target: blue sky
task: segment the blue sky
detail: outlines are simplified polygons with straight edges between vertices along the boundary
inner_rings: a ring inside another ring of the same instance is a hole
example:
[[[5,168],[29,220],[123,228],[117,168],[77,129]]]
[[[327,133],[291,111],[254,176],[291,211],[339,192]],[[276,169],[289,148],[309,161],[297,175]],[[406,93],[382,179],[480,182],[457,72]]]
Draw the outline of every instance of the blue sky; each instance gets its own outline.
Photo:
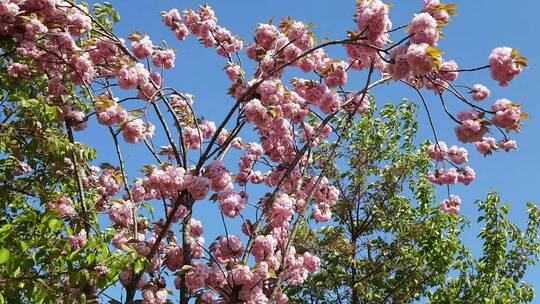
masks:
[[[493,95],[482,105],[487,106],[496,99],[506,98],[521,104],[530,117],[519,135],[512,136],[518,140],[519,150],[508,153],[496,153],[486,159],[474,151],[474,146],[467,146],[470,152],[470,165],[476,170],[477,178],[469,187],[455,186],[451,190],[463,198],[462,212],[470,218],[475,219],[477,215],[473,202],[494,188],[501,192],[503,201],[508,201],[511,207],[510,218],[522,227],[526,219],[526,201],[540,201],[540,181],[537,176],[540,171],[538,132],[540,128],[540,105],[537,101],[534,83],[540,79],[540,45],[532,34],[540,29],[540,19],[536,16],[540,8],[540,2],[532,0],[518,1],[486,0],[466,1],[454,1],[458,6],[458,14],[444,30],[445,38],[440,41],[439,48],[445,51],[444,58],[456,60],[461,67],[468,68],[487,64],[487,57],[494,47],[506,45],[520,49],[521,54],[529,58],[529,67],[506,88],[501,88],[490,78],[487,70],[471,73],[462,73],[457,82],[463,84],[483,83],[491,89]],[[196,110],[208,119],[218,121],[232,104],[232,99],[225,94],[229,82],[222,71],[225,61],[211,49],[204,49],[191,37],[185,42],[176,41],[172,33],[161,24],[159,12],[175,7],[179,9],[190,7],[194,8],[203,2],[198,1],[134,0],[110,0],[122,18],[115,30],[119,35],[125,37],[134,30],[148,33],[155,43],[164,40],[177,50],[176,68],[165,74],[165,83],[197,96]],[[314,30],[319,42],[323,38],[343,38],[348,30],[356,29],[351,17],[354,11],[354,1],[288,0],[240,0],[218,1],[207,1],[214,9],[218,17],[218,23],[250,42],[256,23],[289,15],[298,20],[318,25]],[[454,124],[443,112],[439,101],[432,93],[426,92],[439,138],[450,144],[457,144],[453,130]],[[404,97],[419,102],[415,92],[399,84],[393,84],[372,90],[378,103],[396,102]],[[396,1],[391,9],[391,16],[394,26],[405,25],[414,13],[421,9],[422,0]],[[152,159],[141,154],[132,146],[124,146],[130,175],[135,177],[137,168]],[[203,208],[194,216],[203,219],[207,230],[212,230],[214,215],[211,208]],[[101,148],[110,147],[110,139],[98,138],[86,132],[81,141],[96,143],[99,152]],[[418,140],[432,137],[424,112],[420,111],[420,129]],[[479,249],[475,239],[478,231],[474,225],[465,235],[465,240],[475,250]],[[540,266],[529,271],[527,277],[540,291]],[[362,82],[361,73],[353,72],[360,75],[351,77],[347,88],[361,88]],[[447,102],[451,111],[455,113],[465,107],[455,99],[448,98]],[[103,153],[98,156],[100,161],[116,162],[113,153]],[[338,46],[328,50],[334,56],[346,57],[343,48]],[[158,132],[157,144],[165,144],[161,136]],[[213,239],[208,236],[207,244]],[[446,189],[438,188],[441,193]]]

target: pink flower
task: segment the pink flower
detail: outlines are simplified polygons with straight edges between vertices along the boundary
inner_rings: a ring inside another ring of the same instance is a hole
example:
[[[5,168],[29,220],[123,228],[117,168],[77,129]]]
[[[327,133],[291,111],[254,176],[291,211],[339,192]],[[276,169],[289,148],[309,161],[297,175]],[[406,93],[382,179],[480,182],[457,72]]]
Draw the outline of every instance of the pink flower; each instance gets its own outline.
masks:
[[[442,77],[447,81],[454,81],[457,79],[459,72],[457,71],[459,68],[456,62],[452,60],[448,60],[450,61],[443,61],[439,69],[439,73],[441,77]],[[443,83],[444,86],[446,86],[446,83]]]
[[[459,174],[458,179],[459,182],[465,184],[463,185],[467,185],[471,182],[476,178],[476,175],[474,170],[468,166],[464,168],[459,170]]]
[[[245,118],[247,122],[254,123],[257,127],[262,128],[270,124],[271,118],[266,107],[263,105],[259,99],[253,99],[245,104],[244,108],[245,114]]]
[[[259,23],[255,32],[255,40],[259,45],[268,50],[277,37],[279,33],[278,29],[273,25],[268,24],[264,24],[260,24]]]
[[[90,18],[78,10],[68,16],[67,20],[69,33],[74,36],[79,36],[88,31],[92,30],[92,22]],[[87,10],[84,6],[80,5],[78,7],[83,11],[87,12]]]
[[[216,130],[216,126],[214,122],[213,121],[203,120],[198,123],[198,126],[200,130],[203,137],[203,138],[207,139],[211,138],[214,134]]]
[[[405,56],[407,63],[415,74],[419,76],[425,76],[433,70],[433,59],[427,52],[428,44],[423,43],[421,44],[412,44],[408,47],[407,52]]]
[[[47,207],[57,212],[60,216],[61,217],[69,217],[75,213],[75,208],[72,202],[69,198],[65,197],[60,197],[54,202],[49,202]]]
[[[176,28],[181,19],[180,20],[180,15],[179,11],[175,8],[167,12],[163,11],[162,11],[160,15],[162,16],[163,23],[168,27],[172,29]]]
[[[185,282],[186,286],[191,290],[195,290],[201,288],[205,286],[205,281],[209,276],[211,267],[206,264],[202,263],[194,263],[189,271],[185,275]]]
[[[428,148],[427,152],[430,158],[437,161],[443,161],[445,160],[448,153],[448,149],[446,143],[439,141],[438,143],[430,145]]]
[[[183,252],[182,248],[176,245],[166,247],[165,252],[165,264],[167,268],[171,271],[173,271],[177,270],[181,268],[183,264]]]
[[[92,82],[97,75],[94,69],[93,64],[90,60],[88,53],[80,56],[72,56],[69,60],[69,65],[73,71],[70,75],[70,80],[77,84],[87,84]]]
[[[98,180],[99,186],[97,189],[97,193],[103,196],[110,196],[114,195],[119,192],[120,185],[116,178],[115,177],[115,171],[112,169],[105,169],[99,177]]]
[[[183,24],[179,24],[177,28],[174,29],[174,33],[176,38],[179,40],[185,40],[189,33],[189,31],[186,25],[182,23]]]
[[[166,289],[160,289],[153,287],[155,288],[149,287],[151,288],[147,288],[142,291],[142,304],[165,304],[167,300],[167,298],[166,300],[168,294]]]
[[[325,84],[329,87],[343,86],[347,80],[347,63],[342,60],[334,60],[326,59],[323,66],[318,72],[323,76]]]
[[[129,201],[125,201],[121,203],[114,203],[109,210],[109,218],[116,224],[121,226],[126,227],[133,222],[133,217],[134,205]]]
[[[251,254],[255,257],[255,261],[258,263],[264,261],[274,255],[275,250],[277,245],[277,240],[271,235],[264,236],[258,235],[253,245]]]
[[[143,59],[151,55],[152,53],[153,48],[153,44],[149,37],[146,34],[141,40],[135,41],[131,43],[131,47],[135,56],[140,59]]]
[[[280,80],[281,79],[275,78],[271,78],[266,80],[259,85],[256,90],[261,96],[261,102],[265,105],[273,105],[281,103],[284,97],[285,92],[284,91],[283,85]]]
[[[314,219],[318,222],[325,222],[330,220],[332,213],[330,209],[330,206],[324,203],[319,203],[321,204],[316,204],[313,208],[313,215]]]
[[[327,86],[312,80],[301,79],[297,78],[293,78],[292,82],[293,86],[293,90],[300,96],[312,104],[317,103],[319,100],[328,90]]]
[[[218,193],[218,200],[220,208],[224,215],[228,217],[232,218],[238,215],[239,213],[244,207],[247,200],[242,195],[231,188],[228,188]]]
[[[30,72],[29,67],[25,64],[17,63],[13,63],[8,67],[7,71],[9,76],[14,78],[19,77],[29,76]]]
[[[435,172],[429,172],[426,177],[431,182],[439,185],[448,184],[455,184],[459,181],[459,177],[460,175],[457,169],[456,168],[452,168],[448,170],[446,170],[442,168],[438,168]]]
[[[202,235],[203,231],[203,228],[202,223],[198,220],[191,218],[189,222],[189,226],[190,232],[192,235],[197,237]]]
[[[303,255],[303,266],[310,272],[314,272],[318,270],[320,266],[321,262],[320,259],[316,256],[315,256],[308,252],[305,252]]]
[[[326,52],[322,49],[317,49],[317,50],[306,56],[299,61],[299,66],[302,71],[306,73],[319,68],[322,67],[324,59],[328,58]]]
[[[437,21],[430,14],[426,13],[421,13],[416,15],[415,16],[409,26],[408,31],[409,35],[411,35],[410,39],[412,43],[417,44],[425,43],[431,46],[435,46],[439,35],[438,36]]]
[[[117,73],[119,81],[120,88],[125,89],[129,89],[137,87],[138,85],[142,85],[148,83],[150,75],[150,73],[141,63],[137,63],[132,67],[123,66]]]
[[[471,92],[472,94],[473,100],[478,101],[484,100],[485,99],[489,97],[491,92],[490,91],[487,87],[480,84],[475,84],[472,88]]]
[[[423,9],[426,11],[434,11],[436,8],[439,3],[440,5],[440,0],[423,0]]]
[[[174,51],[172,49],[168,49],[166,50],[157,50],[153,53],[152,58],[152,64],[153,64],[157,67],[161,68],[170,69],[174,67],[175,55]]]
[[[482,140],[475,143],[477,151],[485,155],[488,155],[492,153],[492,151],[497,151],[499,147],[497,145],[495,138],[489,137],[483,137]]]
[[[199,149],[201,144],[201,138],[200,133],[201,133],[199,129],[189,127],[185,127],[184,130],[184,141],[188,149]]]
[[[18,14],[20,10],[19,6],[15,3],[6,0],[2,0],[1,2],[0,0],[0,15],[1,15],[7,18],[10,17],[14,17]]]
[[[514,49],[507,47],[498,47],[493,50],[489,57],[489,63],[490,67],[491,75],[494,80],[498,81],[501,86],[507,86],[509,81],[511,81],[513,78],[521,73],[522,69],[518,64],[512,53]]]
[[[126,286],[131,283],[133,271],[131,267],[128,268],[123,270],[122,270],[119,276],[120,282],[125,286]],[[139,289],[146,285],[147,278],[144,276],[142,276],[136,284],[136,288]]]
[[[454,145],[448,150],[448,155],[451,160],[454,164],[459,165],[465,162],[468,162],[468,152],[465,148],[461,147],[458,147]]]
[[[517,144],[515,140],[505,139],[500,141],[499,140],[498,146],[503,149],[507,152],[512,149],[517,149]]]
[[[128,118],[128,114],[126,110],[119,106],[117,102],[119,100],[115,97],[114,99],[107,95],[103,95],[97,97],[95,102],[96,116],[98,123],[108,126],[115,124],[120,124],[124,122]]]
[[[33,18],[27,23],[25,29],[26,29],[26,33],[27,38],[31,39],[35,39],[36,36],[40,36],[45,34],[48,32],[48,28],[42,23],[37,19]]]
[[[288,298],[286,294],[280,293],[279,293],[275,296],[275,300],[277,304],[284,304],[288,302]]]
[[[239,78],[242,78],[243,72],[240,66],[236,64],[228,64],[225,70],[227,76],[230,81],[235,81]]]
[[[205,172],[205,176],[211,180],[212,184],[211,186],[212,190],[217,192],[225,190],[227,188],[232,188],[232,178],[230,174],[224,165],[218,160],[214,160],[210,165],[206,167]]]
[[[341,100],[338,94],[336,93],[328,92],[323,94],[318,102],[318,105],[322,113],[327,114],[328,114],[335,112],[341,105]]]
[[[270,225],[273,227],[287,227],[294,213],[294,201],[286,194],[282,194],[277,197],[273,200],[270,210],[270,215],[271,221]]]
[[[442,201],[439,205],[440,209],[445,213],[450,213],[455,214],[459,212],[461,203],[461,200],[459,196],[453,195],[451,194],[449,198]]]
[[[407,52],[408,48],[405,44],[397,47],[390,50],[390,58],[393,62],[386,67],[386,71],[391,75],[393,80],[399,80],[404,78],[410,73],[411,69],[407,60]]]
[[[508,131],[516,129],[521,125],[519,120],[522,114],[520,105],[513,104],[510,100],[506,99],[499,99],[492,105],[491,109],[495,113],[491,120],[492,124],[496,126],[507,130]]]
[[[195,200],[201,200],[205,198],[210,189],[211,183],[210,179],[204,177],[192,176],[190,180],[190,182],[187,186],[187,189]]]
[[[84,247],[86,243],[87,237],[86,231],[83,229],[76,235],[71,235],[66,238],[68,239],[71,249],[71,250],[75,250],[80,249]]]
[[[307,25],[302,22],[292,20],[288,27],[288,31],[286,35],[290,41],[292,41],[294,45],[302,50],[306,50],[314,45],[314,40],[309,31]]]
[[[362,0],[357,2],[356,7],[355,18],[358,30],[366,35],[370,43],[380,47],[386,43],[388,39],[388,35],[386,32],[391,29],[392,25],[388,16],[388,8],[386,4],[379,0]]]
[[[119,53],[119,47],[112,40],[103,37],[99,37],[95,43],[92,49],[88,51],[91,61],[95,64],[99,64],[104,63],[111,60],[113,56],[117,56]]]
[[[465,143],[470,143],[474,142],[481,141],[483,136],[488,130],[486,126],[482,122],[477,111],[473,110],[467,110],[459,113],[458,118],[462,125],[455,126],[455,130],[458,140]]]
[[[129,143],[137,143],[140,141],[153,137],[155,128],[152,124],[143,122],[142,119],[137,118],[130,121],[126,123],[122,126],[122,134],[125,141]]]
[[[240,258],[243,252],[243,246],[242,242],[238,236],[229,234],[228,237],[223,235],[218,237],[210,246],[210,250],[214,255],[214,256],[219,263],[223,263],[231,259],[236,259]]]

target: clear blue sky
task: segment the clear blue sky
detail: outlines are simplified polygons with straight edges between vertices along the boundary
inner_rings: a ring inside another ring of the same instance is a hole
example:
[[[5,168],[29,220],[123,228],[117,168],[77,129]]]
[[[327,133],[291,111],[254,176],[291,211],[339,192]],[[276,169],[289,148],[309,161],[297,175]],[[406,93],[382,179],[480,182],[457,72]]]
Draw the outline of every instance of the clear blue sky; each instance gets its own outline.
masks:
[[[470,152],[470,165],[476,170],[477,178],[469,187],[455,186],[451,190],[463,198],[462,212],[474,221],[477,216],[473,202],[493,188],[499,190],[504,201],[510,202],[511,208],[510,217],[522,227],[526,218],[526,201],[540,202],[540,163],[537,159],[539,154],[540,107],[534,85],[540,78],[540,45],[535,38],[540,27],[540,1],[531,0],[517,1],[487,0],[465,1],[455,1],[458,6],[458,14],[444,30],[445,38],[440,41],[439,48],[445,50],[444,58],[456,60],[461,67],[473,67],[487,64],[487,57],[494,47],[505,45],[520,49],[521,54],[529,58],[529,67],[506,88],[500,88],[489,76],[486,70],[473,73],[461,74],[457,82],[465,84],[485,83],[493,93],[484,106],[499,98],[507,98],[521,104],[530,117],[521,134],[514,136],[518,141],[519,150],[508,153],[496,153],[486,159],[474,151],[474,146],[467,146]],[[183,91],[197,96],[197,111],[207,118],[218,121],[233,102],[225,93],[229,83],[222,71],[225,61],[211,49],[204,49],[191,37],[185,42],[176,41],[172,33],[161,24],[159,12],[175,7],[181,10],[188,7],[195,8],[201,1],[131,0],[111,0],[121,17],[121,21],[116,27],[116,32],[125,37],[134,30],[148,33],[155,43],[165,39],[169,46],[177,49],[176,69],[166,75],[166,83]],[[317,26],[314,31],[319,41],[323,38],[344,38],[347,31],[356,28],[351,18],[354,11],[354,1],[288,0],[237,0],[219,1],[207,1],[215,10],[218,17],[218,23],[244,38],[245,42],[251,42],[254,29],[257,23],[287,15],[307,23],[314,22]],[[426,93],[434,118],[439,138],[450,144],[457,143],[453,130],[453,123],[443,112],[437,99],[430,93]],[[405,25],[414,13],[421,9],[422,0],[396,1],[391,9],[391,17],[395,26]],[[418,102],[416,93],[398,84],[373,90],[379,105],[389,101],[395,102],[405,97]],[[123,146],[128,158],[130,175],[135,177],[138,166],[151,159],[140,155],[130,146]],[[207,230],[212,230],[212,209],[203,209],[194,215],[203,220]],[[431,137],[425,114],[421,111],[419,140]],[[87,132],[81,140],[98,144],[98,152],[101,147],[110,146],[109,139],[96,138]],[[527,276],[540,292],[540,266],[530,270]],[[465,239],[475,250],[479,248],[475,238],[478,231],[474,226],[465,234]],[[465,106],[450,98],[448,102],[451,111],[456,112]],[[349,88],[362,87],[361,78],[353,76],[348,84]],[[344,57],[344,50],[339,46],[329,50],[332,55]],[[112,154],[99,154],[99,160],[116,162]],[[207,244],[213,239],[209,235]]]

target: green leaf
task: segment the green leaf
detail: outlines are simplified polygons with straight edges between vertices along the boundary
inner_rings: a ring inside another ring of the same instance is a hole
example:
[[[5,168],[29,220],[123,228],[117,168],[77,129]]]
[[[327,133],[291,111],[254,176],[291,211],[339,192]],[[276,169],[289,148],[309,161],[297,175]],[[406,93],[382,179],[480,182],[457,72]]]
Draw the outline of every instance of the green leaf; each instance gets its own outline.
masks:
[[[59,229],[58,228],[60,227],[61,223],[61,221],[57,219],[54,218],[49,220],[48,225],[49,228],[54,231]]]
[[[0,264],[4,264],[5,263],[9,260],[10,256],[10,252],[7,248],[3,248],[1,249],[0,250]]]
[[[139,273],[144,267],[143,262],[141,260],[137,260],[135,263],[134,267],[134,271],[135,273]]]

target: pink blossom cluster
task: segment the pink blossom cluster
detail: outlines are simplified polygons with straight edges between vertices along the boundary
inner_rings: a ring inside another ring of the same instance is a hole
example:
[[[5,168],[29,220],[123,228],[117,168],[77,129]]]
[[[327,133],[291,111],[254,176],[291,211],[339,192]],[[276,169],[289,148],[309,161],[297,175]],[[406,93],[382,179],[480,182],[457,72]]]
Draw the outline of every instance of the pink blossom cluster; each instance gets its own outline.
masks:
[[[187,26],[181,22],[180,12],[176,9],[172,9],[167,12],[164,11],[160,13],[163,19],[163,23],[174,32],[177,39],[180,40],[184,40],[188,36],[189,32]]]
[[[72,216],[75,212],[75,208],[72,201],[68,197],[62,196],[55,200],[48,203],[48,208],[55,211],[56,212],[61,216],[59,217],[68,217]]]
[[[196,37],[204,47],[215,47],[217,54],[225,57],[232,53],[240,51],[243,47],[243,42],[239,37],[235,36],[227,29],[217,25],[217,19],[214,12],[209,5],[199,6],[198,12],[191,9],[185,9],[182,13],[182,17],[177,9],[173,9],[168,12],[162,12],[163,21],[166,26],[173,30],[178,40],[184,40],[189,33]]]
[[[330,220],[332,213],[331,208],[337,201],[339,197],[339,190],[335,187],[329,184],[327,177],[321,177],[319,183],[315,189],[315,185],[320,177],[316,176],[310,179],[303,190],[304,196],[307,200],[309,193],[313,192],[313,197],[316,204],[313,208],[313,215],[314,219],[318,222],[325,222]]]
[[[475,171],[471,167],[467,166],[463,168],[451,168],[447,170],[443,168],[439,168],[434,171],[436,172],[429,172],[427,175],[427,179],[431,182],[435,184],[441,185],[446,184],[455,184],[459,182],[465,185],[467,185],[476,178]]]
[[[75,130],[78,131],[84,130],[87,126],[87,119],[84,112],[80,111],[73,107],[68,105],[62,105],[57,113],[57,120],[61,122],[65,122]]]
[[[346,70],[348,66],[347,63],[342,60],[335,60],[327,59],[323,61],[323,65],[318,71],[323,77],[325,84],[330,88],[338,86],[342,86],[346,84],[347,78],[347,72]]]
[[[424,42],[419,44],[409,44],[398,46],[390,51],[390,61],[393,62],[385,67],[385,72],[389,73],[395,81],[396,80],[405,79],[413,77],[420,77],[421,86],[430,83],[430,78],[427,76],[434,71],[436,62],[442,60],[439,55],[430,54],[430,46]],[[446,65],[442,65],[442,77],[448,77],[447,81],[451,81],[457,79],[457,71],[454,69],[458,66],[453,61],[449,61]],[[438,82],[440,87],[444,82],[440,79]],[[437,79],[438,75],[431,77]]]
[[[67,237],[71,250],[77,250],[82,248],[85,246],[87,239],[87,234],[86,232],[83,228],[79,233],[75,235],[71,235]]]
[[[517,149],[517,144],[515,140],[506,139],[500,140],[502,141],[497,142],[495,138],[491,137],[485,137],[480,141],[475,143],[476,148],[479,152],[484,155],[488,155],[495,151],[497,151],[501,148],[507,152],[512,149]]]
[[[322,48],[314,50],[315,40],[308,25],[286,17],[278,25],[259,23],[254,32],[254,43],[246,46],[246,56],[256,63],[253,78],[247,81],[241,62],[231,55],[243,49],[243,40],[218,24],[214,11],[207,5],[179,12],[176,8],[161,14],[164,25],[173,31],[177,39],[183,40],[191,33],[205,48],[215,48],[218,55],[228,58],[224,71],[231,82],[230,93],[237,101],[239,122],[254,125],[258,143],[250,142],[243,144],[234,127],[230,133],[221,127],[218,134],[215,122],[196,117],[192,109],[193,96],[169,92],[158,70],[174,68],[175,50],[156,46],[147,35],[130,34],[131,49],[125,47],[125,42],[91,32],[92,22],[84,6],[75,7],[64,1],[14,1],[0,0],[0,35],[12,38],[18,62],[10,63],[6,70],[12,79],[47,73],[49,97],[60,97],[67,92],[64,82],[78,84],[77,89],[86,89],[97,79],[99,84],[111,83],[107,91],[117,85],[120,89],[136,91],[136,97],[145,102],[145,106],[166,102],[181,134],[179,150],[203,148],[204,141],[215,137],[218,154],[208,165],[209,157],[191,168],[185,163],[192,161],[191,150],[183,165],[164,163],[157,154],[160,169],[145,166],[145,177],[134,179],[120,198],[111,198],[119,193],[123,180],[122,174],[111,168],[82,174],[84,189],[95,189],[100,197],[94,204],[97,210],[108,208],[108,215],[116,230],[111,245],[120,250],[130,247],[144,257],[156,249],[144,271],[153,273],[150,283],[143,274],[136,285],[145,303],[166,303],[166,283],[158,270],[162,267],[185,274],[185,284],[201,303],[225,303],[232,293],[239,291],[236,301],[248,303],[287,302],[287,297],[277,289],[275,299],[269,299],[276,272],[289,285],[300,284],[320,266],[320,260],[308,251],[300,255],[293,246],[288,247],[292,221],[310,211],[316,222],[329,221],[340,194],[328,179],[308,170],[315,164],[314,170],[322,169],[325,161],[316,162],[310,155],[300,155],[301,144],[311,149],[330,137],[332,127],[315,117],[321,113],[330,115],[340,110],[361,114],[369,109],[370,100],[366,93],[360,94],[342,89],[349,79],[348,70],[372,67],[395,80],[401,80],[417,88],[426,88],[440,94],[456,90],[451,82],[456,81],[460,69],[456,61],[443,59],[435,48],[442,27],[452,14],[452,8],[435,0],[424,0],[423,10],[414,16],[407,28],[408,37],[398,44],[388,47],[392,25],[388,16],[388,6],[379,0],[357,0],[355,16],[356,31],[350,33],[345,45],[348,61],[330,57]],[[489,111],[465,110],[458,115],[457,137],[461,142],[474,143],[483,154],[499,149],[516,149],[516,142],[506,138],[500,141],[484,137],[489,125],[517,132],[523,115],[520,106],[501,98],[492,107],[493,117],[488,120]],[[100,124],[118,127],[127,143],[137,143],[151,138],[156,130],[153,125],[121,107],[110,92],[93,99],[96,116]],[[203,222],[192,218],[187,222],[194,201],[204,199],[211,190],[224,216],[244,219],[243,232],[252,240],[245,245],[239,236],[228,234],[219,236],[204,252]],[[489,59],[492,76],[504,86],[522,71],[523,58],[510,48],[494,49]],[[248,183],[279,189],[260,198],[258,208],[264,211],[261,226],[253,225],[240,214],[248,203]],[[469,184],[475,177],[474,169],[466,168],[438,168],[426,177],[435,184]],[[439,142],[426,148],[430,157],[439,162],[447,161],[456,166],[468,162],[468,152],[464,148]],[[57,105],[59,121],[78,130],[85,128],[86,117],[82,107],[56,102],[65,98],[47,98],[46,102]],[[149,223],[136,212],[140,202],[154,200],[164,200],[165,218]],[[190,265],[184,265],[184,249],[176,243],[170,223],[175,224],[183,219],[188,228]],[[320,78],[316,80],[293,78],[290,85],[281,80],[286,66],[295,66],[305,73],[313,72]],[[47,206],[64,218],[76,213],[70,198],[61,197]],[[242,150],[237,171],[227,168],[220,152],[227,152],[228,146]],[[461,200],[453,195],[439,205],[444,212],[458,213]],[[66,238],[74,251],[85,246],[86,236],[82,231]],[[474,100],[485,100],[491,94],[486,87],[476,84],[470,92]],[[134,274],[131,265],[119,275],[121,283],[128,286]],[[162,148],[162,153],[175,163],[173,143]],[[255,267],[244,265],[241,258],[254,257]],[[27,163],[21,163],[21,171],[31,171]],[[164,239],[157,244],[157,235],[166,232]],[[74,163],[65,161],[65,168],[74,169]],[[174,282],[178,289],[181,284],[179,275]],[[262,166],[268,166],[268,171],[260,171]],[[188,200],[178,200],[183,193]]]
[[[455,165],[459,165],[463,163],[468,161],[468,152],[465,148],[454,145],[448,148],[445,142],[440,141],[434,144],[433,144],[428,147],[427,152],[431,159],[441,162],[449,158]]]
[[[437,20],[428,13],[424,13],[426,12],[415,15],[408,28],[408,32],[412,43],[419,44],[425,43],[431,46],[436,46],[439,35],[437,24]]]
[[[448,23],[450,18],[450,15],[447,9],[444,9],[440,0],[424,0],[423,3],[423,11],[428,13],[435,18],[438,22],[443,23]]]
[[[491,110],[495,113],[491,119],[491,123],[496,126],[504,129],[507,131],[518,129],[520,125],[520,118],[522,114],[520,105],[514,104],[508,99],[499,99],[492,105]]]
[[[461,124],[455,127],[455,132],[458,139],[459,140],[464,143],[469,143],[476,142],[481,140],[483,136],[488,130],[486,126],[486,122],[481,118],[480,113],[475,110],[464,110],[458,114],[458,119]]]
[[[392,24],[388,15],[388,5],[379,0],[374,1],[368,0],[357,1],[354,18],[357,28],[357,32],[353,33],[350,37],[363,37],[360,44],[349,44],[345,45],[348,57],[348,62],[353,69],[359,70],[368,67],[372,64],[378,69],[384,69],[385,63],[378,52],[377,48],[381,48],[390,41],[388,31],[391,31]]]
[[[121,183],[118,177],[118,173],[113,169],[107,168],[102,171],[98,178],[98,184],[97,191],[99,195],[106,196],[112,196],[118,193]]]
[[[494,80],[498,81],[501,86],[507,86],[509,82],[516,76],[520,74],[522,70],[521,66],[517,64],[515,56],[513,54],[513,49],[508,47],[498,47],[493,50],[489,57],[489,63],[490,67],[491,75]]]
[[[128,227],[128,225],[132,224],[134,219],[133,216],[135,207],[131,201],[123,201],[119,202],[115,202],[108,211],[109,218],[117,225],[124,227]]]
[[[264,282],[271,278],[271,271],[277,271],[282,258],[280,253],[275,251],[279,246],[277,240],[271,235],[257,237],[254,244],[254,254],[257,261],[257,266],[253,268],[238,263],[237,259],[242,255],[243,249],[241,240],[235,235],[219,236],[209,247],[214,256],[215,260],[208,263],[194,262],[190,265],[186,274],[186,286],[192,291],[201,290],[198,300],[204,303],[215,303],[212,292],[204,290],[208,288],[212,290],[223,289],[223,298],[227,298],[233,288],[238,287],[240,291],[238,296],[239,300],[254,303],[268,303],[268,295],[263,288]],[[301,284],[307,277],[309,272],[315,272],[320,266],[320,260],[316,257],[307,252],[302,255],[296,254],[296,249],[292,246],[286,258],[288,267],[284,270],[284,279],[291,285]],[[287,297],[278,292],[276,300],[280,303],[286,303]],[[229,264],[232,270],[224,271],[215,262]],[[178,278],[174,283],[179,287]]]
[[[440,209],[445,213],[450,213],[455,214],[459,212],[461,203],[461,199],[460,197],[456,195],[450,194],[449,198],[443,200],[439,205]]]
[[[232,177],[230,173],[224,165],[219,160],[214,160],[211,164],[206,167],[204,175],[211,180],[211,189],[214,191],[219,192],[232,187]]]
[[[254,34],[255,43],[251,44],[246,47],[246,53],[249,58],[258,62],[258,67],[256,73],[257,76],[269,74],[279,77],[282,73],[278,68],[286,64],[300,67],[302,71],[307,72],[315,70],[322,67],[322,59],[326,58],[326,54],[323,50],[316,51],[307,56],[301,58],[301,54],[306,50],[314,45],[314,39],[312,34],[307,25],[289,18],[283,18],[278,26],[262,23],[258,24]]]
[[[104,95],[99,101],[94,104],[96,112],[96,118],[99,123],[107,126],[111,126],[115,124],[121,124],[125,122],[128,118],[128,114],[126,110],[121,107],[118,103],[118,98],[111,98],[107,95]]]
[[[470,93],[472,94],[473,100],[478,101],[484,100],[485,99],[489,97],[491,93],[489,89],[485,86],[481,84],[475,84],[472,88]]]
[[[123,137],[126,142],[131,143],[137,143],[144,140],[149,139],[154,136],[155,126],[148,122],[144,122],[141,118],[136,118],[128,121],[123,124],[121,128]]]
[[[245,185],[250,179],[253,174],[253,167],[256,161],[262,156],[263,152],[263,148],[259,144],[255,143],[249,143],[247,148],[244,154],[240,159],[239,164],[239,171],[236,177],[236,182],[241,186]]]
[[[165,304],[167,300],[168,293],[167,289],[163,288],[159,289],[154,287],[154,288],[150,287],[152,288],[145,288],[142,292],[142,303],[145,304]]]
[[[176,198],[182,191],[186,191],[190,193],[194,199],[199,200],[204,199],[209,191],[212,184],[211,180],[207,178],[193,175],[181,167],[167,166],[166,168],[152,171],[144,177],[142,184],[147,192],[152,192],[155,197],[159,199],[164,198]]]
[[[244,207],[247,201],[247,196],[245,192],[238,192],[231,187],[224,190],[218,193],[218,198],[217,198],[221,212],[226,216],[232,218],[236,217]]]
[[[19,63],[13,63],[8,67],[7,71],[9,76],[15,78],[19,77],[23,77],[27,75],[29,75],[30,71],[28,65]]]
[[[379,0],[362,0],[357,2],[356,6],[355,19],[358,30],[366,35],[368,42],[378,46],[382,46],[388,42],[389,38],[388,32],[393,27],[388,15],[388,5]]]

